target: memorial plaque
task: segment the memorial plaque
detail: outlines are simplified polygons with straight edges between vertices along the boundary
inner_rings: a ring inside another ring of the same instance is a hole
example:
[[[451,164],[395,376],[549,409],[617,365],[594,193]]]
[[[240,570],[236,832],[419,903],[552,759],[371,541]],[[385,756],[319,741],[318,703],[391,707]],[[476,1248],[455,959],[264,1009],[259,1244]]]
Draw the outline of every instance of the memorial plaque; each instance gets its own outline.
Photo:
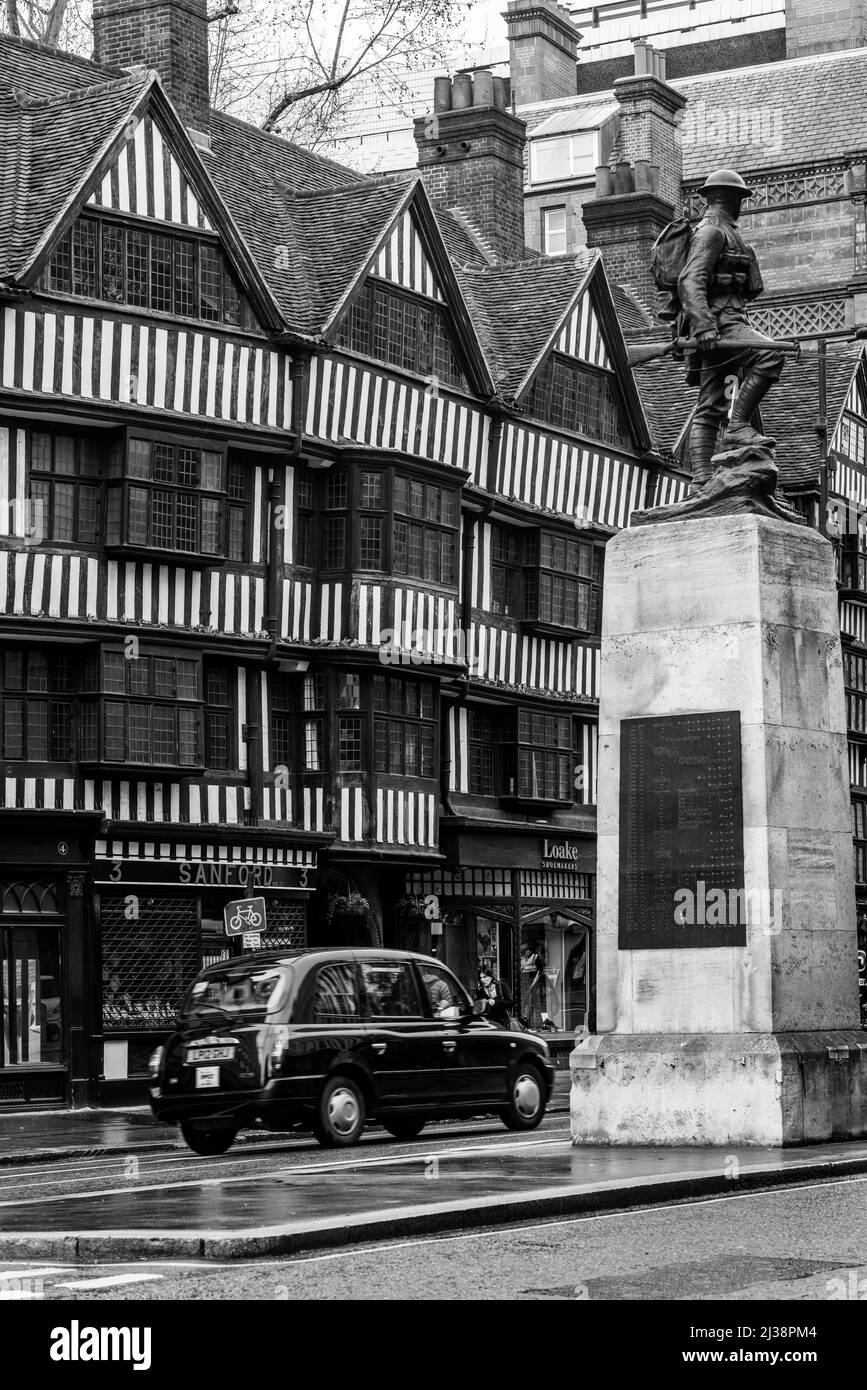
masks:
[[[743,826],[740,726],[738,711],[624,720],[621,725],[619,949],[690,948],[745,945],[748,908],[744,891]]]

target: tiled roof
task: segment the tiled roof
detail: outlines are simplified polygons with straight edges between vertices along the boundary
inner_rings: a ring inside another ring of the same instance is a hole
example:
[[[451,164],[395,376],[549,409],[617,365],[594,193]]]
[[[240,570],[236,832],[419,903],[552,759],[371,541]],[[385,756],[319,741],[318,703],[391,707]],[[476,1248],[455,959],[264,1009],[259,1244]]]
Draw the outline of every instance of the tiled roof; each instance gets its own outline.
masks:
[[[107,142],[139,99],[150,80],[149,74],[142,73],[62,94],[51,99],[16,98],[0,90],[0,274],[14,275],[28,263],[39,241],[57,217],[73,190],[78,186]]]
[[[780,382],[769,391],[760,409],[763,430],[777,440],[776,457],[783,488],[795,489],[818,484],[819,450],[815,426],[819,402],[819,369],[817,357],[805,355],[798,360],[787,360]],[[686,386],[683,364],[663,359],[635,369],[634,373],[657,449],[672,452],[697,403],[697,388]],[[863,344],[831,344],[828,348],[826,381],[829,444],[844,405],[859,358],[866,351]]]
[[[763,429],[777,439],[777,458],[781,481],[786,486],[797,487],[818,483],[819,451],[815,422],[819,412],[819,366],[817,357],[804,355],[799,361],[788,360],[779,384],[769,392],[761,407]],[[830,445],[860,357],[866,351],[863,343],[837,344],[829,343],[826,376],[828,439]]]
[[[507,265],[491,266],[483,270],[465,269],[458,272],[458,279],[471,310],[498,390],[506,399],[516,394],[533,364],[545,348],[594,261],[569,255]]]
[[[686,96],[693,114],[684,128],[684,180],[695,179],[722,165],[751,170],[830,160],[846,151],[867,149],[867,49],[863,48],[676,80],[673,84]]]
[[[13,88],[18,94],[39,98],[52,98],[61,92],[100,84],[113,77],[125,77],[121,70],[112,68],[29,41],[3,34],[0,38],[0,87]]]

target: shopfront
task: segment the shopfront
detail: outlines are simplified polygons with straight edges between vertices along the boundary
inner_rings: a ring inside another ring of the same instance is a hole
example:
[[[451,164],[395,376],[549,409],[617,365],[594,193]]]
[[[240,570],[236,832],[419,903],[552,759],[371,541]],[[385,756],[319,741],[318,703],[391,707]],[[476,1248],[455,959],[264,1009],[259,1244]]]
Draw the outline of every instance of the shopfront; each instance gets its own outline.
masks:
[[[100,985],[101,1032],[100,1103],[125,1103],[145,1089],[149,1056],[170,1030],[184,994],[197,970],[245,949],[243,938],[226,936],[223,909],[231,902],[255,896],[265,899],[265,918],[257,945],[246,942],[246,949],[295,949],[306,945],[307,905],[315,884],[315,852],[307,849],[255,846],[114,842],[98,845],[94,887],[95,927]]]
[[[87,964],[85,888],[91,853],[93,817],[83,814],[42,814],[19,809],[3,828],[0,873],[0,1110],[24,1105],[45,1106],[87,1103],[88,1041],[84,1018]]]
[[[451,968],[471,991],[476,987],[480,968],[487,965],[512,996],[514,1013],[532,1030],[573,1042],[576,1030],[590,1028],[593,1008],[592,951],[594,873],[592,843],[562,837],[555,841],[516,836],[512,841],[497,840],[497,857],[511,856],[513,867],[464,866],[417,872],[406,879],[407,900],[435,907],[436,916],[429,923],[429,948]],[[474,847],[479,854],[486,851],[481,839]]]

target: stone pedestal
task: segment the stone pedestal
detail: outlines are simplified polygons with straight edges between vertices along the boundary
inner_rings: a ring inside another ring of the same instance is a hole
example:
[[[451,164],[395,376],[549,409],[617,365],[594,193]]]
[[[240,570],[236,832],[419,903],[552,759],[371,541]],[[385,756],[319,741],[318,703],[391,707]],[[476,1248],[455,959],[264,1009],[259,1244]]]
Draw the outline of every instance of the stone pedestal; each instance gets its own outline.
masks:
[[[867,1132],[867,1035],[859,1028],[852,830],[841,653],[831,545],[812,530],[756,515],[660,523],[621,533],[610,542],[606,555],[598,775],[597,1034],[579,1043],[572,1055],[572,1135],[575,1143],[774,1145],[860,1136]],[[621,851],[621,723],[626,719],[736,711],[740,714],[744,888],[770,907],[747,922],[741,945],[623,949],[619,939]]]

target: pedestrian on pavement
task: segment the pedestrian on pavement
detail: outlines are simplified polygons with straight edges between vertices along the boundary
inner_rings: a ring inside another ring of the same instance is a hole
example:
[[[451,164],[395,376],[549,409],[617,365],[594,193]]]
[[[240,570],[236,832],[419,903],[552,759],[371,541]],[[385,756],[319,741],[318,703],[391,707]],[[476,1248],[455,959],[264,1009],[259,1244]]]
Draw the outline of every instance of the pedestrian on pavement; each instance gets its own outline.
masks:
[[[495,978],[491,965],[487,961],[483,961],[479,970],[478,984],[475,993],[475,998],[484,1000],[486,1005],[485,1016],[502,1028],[509,1028],[509,1013],[504,991],[501,982]]]

